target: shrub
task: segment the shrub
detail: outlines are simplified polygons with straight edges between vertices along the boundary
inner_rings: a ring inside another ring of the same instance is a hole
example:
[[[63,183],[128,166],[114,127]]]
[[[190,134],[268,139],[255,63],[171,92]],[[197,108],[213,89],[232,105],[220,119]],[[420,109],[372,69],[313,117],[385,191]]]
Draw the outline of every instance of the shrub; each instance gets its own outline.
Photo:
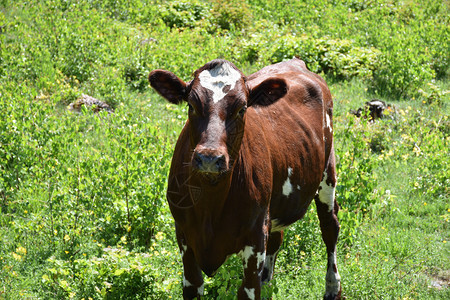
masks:
[[[212,22],[216,24],[219,28],[227,30],[235,29],[237,30],[241,30],[248,27],[250,24],[250,20],[252,19],[251,12],[245,0],[226,0],[224,1],[216,0],[213,1],[213,7],[211,12],[213,18]]]
[[[345,119],[335,120],[335,133],[337,164],[338,184],[336,190],[336,194],[341,210],[339,214],[339,218],[341,225],[341,240],[347,244],[352,244],[358,231],[359,224],[361,224],[377,198],[377,174],[374,172],[377,167],[378,163],[377,157],[372,154],[370,143],[374,140],[371,136],[373,133],[370,122],[366,119],[357,119],[352,115],[346,114]],[[339,127],[344,125],[344,129]]]
[[[417,91],[426,83],[431,81],[435,75],[430,62],[426,62],[427,58],[423,55],[411,44],[407,45],[398,43],[398,45],[393,45],[391,51],[385,53],[381,58],[380,67],[374,73],[374,79],[372,83],[372,88],[381,95],[403,97],[411,97],[417,95]]]
[[[371,79],[375,70],[379,67],[379,58],[382,52],[372,47],[370,48],[358,47],[352,42],[348,40],[333,39],[325,37],[319,39],[315,39],[307,35],[296,36],[288,34],[274,41],[270,49],[267,54],[271,62],[277,62],[297,56],[304,60],[310,70],[318,73],[322,72],[337,79],[350,79],[354,77],[365,79]]]
[[[417,90],[422,99],[423,97],[423,103],[429,104],[432,105],[441,105],[443,104],[447,94],[450,94],[450,91],[446,90],[443,90],[436,85],[432,83],[428,83],[426,88],[425,90],[421,89]]]
[[[193,28],[200,24],[201,20],[208,20],[210,17],[209,6],[201,1],[196,0],[194,1],[177,1],[169,2],[163,5],[160,5],[160,15],[165,24],[170,27],[185,28]]]
[[[157,299],[159,293],[155,289],[155,278],[154,271],[149,260],[149,256],[137,253],[129,252],[121,248],[105,248],[102,255],[100,257],[77,259],[71,261],[61,260],[51,257],[48,261],[48,265],[41,276],[43,285],[43,292],[49,295],[57,296],[59,298],[73,298],[76,294],[77,298],[94,299],[150,299]]]

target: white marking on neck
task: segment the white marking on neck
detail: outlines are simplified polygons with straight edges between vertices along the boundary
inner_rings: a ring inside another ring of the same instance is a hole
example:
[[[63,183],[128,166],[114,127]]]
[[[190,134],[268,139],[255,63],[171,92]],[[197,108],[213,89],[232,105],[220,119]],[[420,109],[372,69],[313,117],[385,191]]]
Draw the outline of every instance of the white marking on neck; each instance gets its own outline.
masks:
[[[205,88],[210,89],[213,93],[213,102],[216,103],[223,99],[230,90],[234,89],[236,82],[241,78],[241,74],[236,70],[228,63],[224,63],[217,65],[214,69],[202,71],[199,75],[200,84]],[[229,85],[230,87],[227,92],[223,91],[224,87]]]
[[[245,291],[247,295],[250,300],[254,300],[255,298],[255,288],[249,288],[251,289],[244,288],[244,292]]]
[[[320,202],[321,202],[328,205],[330,212],[334,207],[335,189],[336,188],[331,185],[327,185],[326,181],[328,176],[326,172],[326,170],[324,173],[322,182],[320,184],[319,198]]]

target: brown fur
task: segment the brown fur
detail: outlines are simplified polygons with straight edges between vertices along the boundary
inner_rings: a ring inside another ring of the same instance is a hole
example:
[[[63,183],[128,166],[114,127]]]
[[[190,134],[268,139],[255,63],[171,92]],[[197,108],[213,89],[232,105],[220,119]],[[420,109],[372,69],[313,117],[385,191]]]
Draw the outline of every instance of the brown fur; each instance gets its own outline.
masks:
[[[169,72],[160,70],[153,71],[149,77],[151,84],[160,94],[173,103],[187,101],[190,106],[189,118],[180,135],[174,151],[168,182],[167,198],[175,221],[177,238],[181,249],[185,248],[183,259],[186,279],[193,285],[184,289],[184,297],[188,299],[198,297],[196,288],[202,284],[201,271],[211,277],[230,255],[243,250],[245,246],[252,246],[256,252],[265,252],[271,228],[271,221],[276,219],[279,225],[289,225],[303,217],[315,196],[327,167],[332,173],[332,183],[335,187],[333,140],[331,128],[327,127],[325,113],[332,119],[332,101],[330,92],[322,78],[308,70],[302,60],[294,59],[290,61],[269,66],[247,77],[242,77],[224,99],[215,104],[210,101],[211,92],[200,84],[198,76],[204,70],[208,70],[227,61],[216,60],[207,64],[195,72],[193,81],[185,83]],[[239,293],[240,298],[246,298],[246,289],[254,288],[256,300],[260,297],[262,267],[253,260],[249,260],[249,270],[244,270],[244,281]],[[283,234],[272,234],[278,240],[270,243],[272,249],[267,249],[273,254],[279,249]],[[283,195],[283,185],[287,179],[294,188],[289,196]],[[288,180],[288,168],[292,168],[292,176]],[[338,237],[333,230],[333,242]],[[241,111],[247,104],[248,110]]]

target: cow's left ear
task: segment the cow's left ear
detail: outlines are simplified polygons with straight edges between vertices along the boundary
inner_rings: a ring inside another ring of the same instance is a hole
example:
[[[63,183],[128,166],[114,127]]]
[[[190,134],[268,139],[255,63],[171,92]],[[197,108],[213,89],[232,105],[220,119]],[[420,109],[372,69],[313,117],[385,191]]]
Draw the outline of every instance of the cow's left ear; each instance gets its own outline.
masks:
[[[151,86],[162,96],[167,99],[170,103],[178,104],[183,101],[186,95],[186,83],[174,74],[168,71],[164,70],[153,70],[149,75],[149,81]]]
[[[250,90],[249,98],[248,102],[248,106],[256,105],[257,106],[267,106],[272,104],[277,101],[284,96],[287,92],[288,88],[285,80],[280,78],[268,78],[255,87]]]

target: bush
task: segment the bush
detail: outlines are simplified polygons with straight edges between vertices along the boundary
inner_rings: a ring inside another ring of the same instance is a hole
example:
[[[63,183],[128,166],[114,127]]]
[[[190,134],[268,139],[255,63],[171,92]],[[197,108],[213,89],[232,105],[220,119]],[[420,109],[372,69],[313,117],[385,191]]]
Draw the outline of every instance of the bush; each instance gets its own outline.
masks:
[[[337,164],[338,184],[336,190],[336,195],[341,209],[339,214],[339,218],[341,225],[341,241],[351,246],[358,232],[359,225],[364,221],[365,217],[378,197],[377,190],[377,174],[374,172],[378,164],[377,156],[374,156],[370,145],[373,140],[372,134],[376,139],[377,134],[373,132],[369,119],[356,119],[353,115],[347,114],[344,121],[342,116],[334,121],[335,124],[341,124],[344,128],[335,127],[335,133]]]
[[[250,21],[252,18],[251,12],[247,5],[246,1],[242,0],[227,0],[223,1],[217,0],[212,1],[213,5],[212,11],[211,11],[213,18],[212,22],[222,29],[229,30],[233,29],[238,30],[246,29],[250,25]]]
[[[160,15],[165,24],[170,27],[185,28],[193,28],[197,26],[204,20],[208,20],[210,17],[209,7],[207,4],[197,0],[193,1],[177,1],[169,2],[163,5],[160,5]]]
[[[155,280],[154,271],[149,260],[149,256],[137,253],[129,252],[121,248],[105,248],[102,255],[100,257],[77,259],[71,261],[63,260],[59,260],[53,257],[48,260],[48,265],[41,276],[43,285],[43,292],[50,296],[60,298],[69,298],[102,299],[157,299],[159,293],[155,288]]]
[[[444,104],[444,98],[445,100],[447,94],[450,94],[450,91],[446,90],[442,90],[441,88],[436,85],[432,83],[428,83],[426,88],[424,90],[420,89],[418,91],[419,94],[423,100],[423,104],[424,103],[432,105],[437,105],[439,106]]]
[[[407,45],[398,43],[398,45],[392,45],[393,49],[382,56],[380,64],[380,68],[375,71],[372,87],[375,91],[382,95],[388,96],[405,97],[410,97],[417,96],[417,91],[426,83],[431,82],[435,75],[435,73],[432,68],[431,62],[426,62],[427,57],[421,54],[420,50],[414,49],[412,44]]]
[[[371,79],[375,70],[379,68],[381,52],[373,47],[369,48],[357,47],[354,42],[326,37],[315,39],[305,34],[300,36],[290,34],[286,34],[269,42],[265,39],[266,42],[271,45],[268,49],[263,48],[265,43],[257,40],[263,36],[255,36],[256,44],[248,43],[244,46],[246,51],[245,56],[248,60],[263,57],[267,57],[270,63],[274,63],[293,58],[295,56],[304,60],[308,68],[313,72],[322,73],[339,80],[343,79],[348,80],[355,77],[362,79]]]

